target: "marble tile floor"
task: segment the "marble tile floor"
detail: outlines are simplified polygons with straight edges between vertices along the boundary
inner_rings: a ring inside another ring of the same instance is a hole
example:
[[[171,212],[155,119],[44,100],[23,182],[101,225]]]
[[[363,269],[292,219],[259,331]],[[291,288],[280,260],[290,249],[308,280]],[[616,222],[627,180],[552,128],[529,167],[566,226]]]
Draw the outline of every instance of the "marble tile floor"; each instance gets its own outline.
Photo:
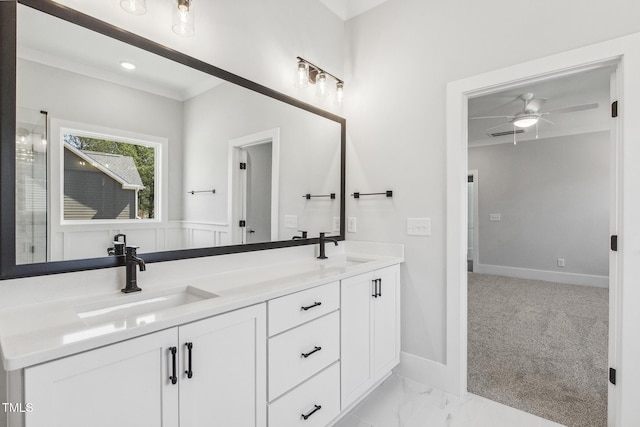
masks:
[[[461,399],[430,387],[394,374],[336,424],[332,427],[562,427],[562,425],[469,393]]]

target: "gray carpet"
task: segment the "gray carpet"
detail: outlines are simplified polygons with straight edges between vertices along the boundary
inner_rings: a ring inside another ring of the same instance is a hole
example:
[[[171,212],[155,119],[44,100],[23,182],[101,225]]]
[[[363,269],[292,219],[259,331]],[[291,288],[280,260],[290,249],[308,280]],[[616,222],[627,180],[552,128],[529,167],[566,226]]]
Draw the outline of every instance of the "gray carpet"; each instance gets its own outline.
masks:
[[[607,425],[607,398],[608,376],[607,350],[608,332],[608,289],[468,273],[468,390],[473,393],[571,427],[603,427]]]

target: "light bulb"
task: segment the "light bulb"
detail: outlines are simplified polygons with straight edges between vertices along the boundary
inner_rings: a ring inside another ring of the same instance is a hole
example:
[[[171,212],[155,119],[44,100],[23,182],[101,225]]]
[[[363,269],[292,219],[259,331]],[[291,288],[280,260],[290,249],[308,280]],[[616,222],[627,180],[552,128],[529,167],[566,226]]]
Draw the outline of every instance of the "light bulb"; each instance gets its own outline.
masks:
[[[308,69],[307,64],[300,60],[297,65],[296,70],[296,74],[294,83],[294,87],[300,88],[304,88],[308,87],[309,81]]]
[[[173,24],[172,29],[177,34],[188,38],[194,34],[194,21],[193,0],[177,0],[177,6],[174,10],[173,19]]]
[[[323,72],[319,72],[316,78],[316,95],[320,97],[326,97],[328,94],[327,79],[327,75]]]
[[[121,0],[120,3],[121,8],[129,13],[137,15],[141,15],[146,13],[146,5],[145,0]]]
[[[342,82],[337,82],[336,87],[336,98],[335,100],[337,104],[342,104],[344,97],[344,83]]]

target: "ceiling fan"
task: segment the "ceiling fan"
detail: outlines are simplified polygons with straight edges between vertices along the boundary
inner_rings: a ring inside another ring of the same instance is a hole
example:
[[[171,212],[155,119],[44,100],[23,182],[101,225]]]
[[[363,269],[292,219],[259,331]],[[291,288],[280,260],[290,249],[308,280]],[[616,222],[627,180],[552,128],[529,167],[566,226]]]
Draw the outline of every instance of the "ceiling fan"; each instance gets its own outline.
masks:
[[[522,101],[524,105],[522,110],[512,115],[481,116],[477,117],[470,117],[471,120],[488,119],[500,118],[507,119],[507,121],[487,129],[484,131],[489,131],[510,124],[517,128],[526,128],[537,124],[541,120],[553,124],[553,122],[543,117],[550,114],[561,114],[587,110],[597,108],[599,103],[590,103],[570,106],[542,112],[540,110],[547,100],[547,98],[539,97],[535,97],[533,93],[525,93],[514,99]]]

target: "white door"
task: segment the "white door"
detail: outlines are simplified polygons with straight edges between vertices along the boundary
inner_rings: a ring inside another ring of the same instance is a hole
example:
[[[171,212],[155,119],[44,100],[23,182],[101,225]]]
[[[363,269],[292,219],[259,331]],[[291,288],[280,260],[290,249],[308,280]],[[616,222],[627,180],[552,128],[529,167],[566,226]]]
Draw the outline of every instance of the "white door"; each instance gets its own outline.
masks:
[[[244,197],[246,228],[246,238],[245,243],[267,242],[271,240],[271,199],[272,186],[271,182],[272,176],[272,142],[267,142],[250,146],[245,149],[246,155],[246,175]]]
[[[266,427],[266,312],[264,303],[186,325],[179,328],[181,361],[180,366],[180,427],[197,427],[201,426],[224,427]]]
[[[178,330],[174,328],[25,369],[24,379],[25,401],[31,404],[34,410],[25,414],[25,427],[178,427],[178,386],[173,384],[169,378],[173,372],[172,358],[170,349],[177,342]]]

